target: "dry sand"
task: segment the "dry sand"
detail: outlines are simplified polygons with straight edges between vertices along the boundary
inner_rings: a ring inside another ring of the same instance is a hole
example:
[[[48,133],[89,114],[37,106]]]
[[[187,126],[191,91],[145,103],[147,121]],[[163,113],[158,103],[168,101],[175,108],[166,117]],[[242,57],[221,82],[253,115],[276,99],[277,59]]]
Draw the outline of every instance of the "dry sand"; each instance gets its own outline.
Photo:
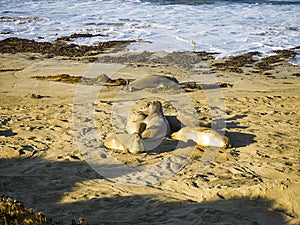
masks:
[[[0,99],[1,105],[0,122],[0,193],[13,197],[22,202],[28,207],[46,214],[48,220],[70,224],[72,220],[81,217],[90,224],[262,224],[295,224],[300,224],[300,146],[300,88],[299,67],[289,64],[286,60],[272,63],[270,68],[255,68],[253,63],[239,66],[240,71],[228,68],[217,68],[211,65],[222,60],[214,60],[209,57],[194,61],[191,53],[176,54],[158,53],[149,55],[145,53],[127,55],[123,52],[100,56],[98,62],[91,63],[86,60],[72,60],[62,57],[46,58],[38,54],[0,54]],[[110,150],[106,153],[124,164],[146,169],[134,177],[122,166],[112,165],[114,174],[101,174],[101,168],[94,165],[101,162],[100,152],[104,150],[101,142],[113,129],[122,130],[125,122],[119,111],[136,102],[157,98],[157,94],[161,97],[166,115],[175,116],[182,110],[182,116],[191,113],[203,122],[209,124],[212,120],[225,118],[226,124],[226,134],[232,142],[233,148],[225,150],[197,148],[192,142],[186,145],[169,140],[163,146],[148,154],[144,153],[139,155],[124,154]],[[219,89],[195,90],[188,92],[174,91],[166,95],[162,95],[166,90],[146,91],[137,93],[132,92],[129,97],[122,92],[122,86],[98,87],[34,79],[33,76],[49,76],[64,74],[76,76],[94,77],[103,73],[115,78],[137,78],[144,75],[155,74],[174,76],[181,82],[196,81],[206,84],[213,84],[217,82],[228,82],[234,86]],[[151,168],[155,164],[159,164],[158,168]],[[99,169],[100,175],[93,168]],[[91,130],[93,136],[88,136]]]

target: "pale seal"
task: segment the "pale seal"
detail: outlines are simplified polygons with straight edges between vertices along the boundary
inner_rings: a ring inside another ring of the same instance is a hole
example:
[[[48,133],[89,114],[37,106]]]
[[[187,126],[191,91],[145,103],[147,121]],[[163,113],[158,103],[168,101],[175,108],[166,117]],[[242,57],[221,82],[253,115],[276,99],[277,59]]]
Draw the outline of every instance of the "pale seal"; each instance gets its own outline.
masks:
[[[198,127],[185,127],[174,133],[170,136],[174,139],[186,142],[189,140],[191,140],[197,143],[197,145],[207,147],[207,146],[211,146],[223,148],[228,148],[231,146],[227,137],[220,134],[212,129],[208,128]]]
[[[163,138],[169,135],[170,135],[170,126],[168,121],[163,113],[162,109],[162,105],[160,101],[153,101],[149,103],[150,110],[149,114],[143,121],[144,124],[145,122],[146,128],[142,133],[142,138],[151,138],[158,139]]]
[[[149,115],[142,122],[146,125],[146,129],[141,133],[141,137],[143,138],[146,149],[146,151],[152,150],[156,148],[163,140],[166,136],[170,135],[170,126],[166,118],[163,113],[162,109],[162,105],[160,101],[154,101],[149,103],[150,111]]]
[[[131,110],[129,113],[127,122],[126,129],[129,134],[140,133],[141,133],[145,130],[146,126],[147,125],[143,122],[144,120],[147,116],[144,112],[140,111]]]
[[[111,149],[118,150],[122,151],[126,153],[129,152],[133,154],[135,154],[140,153],[145,151],[145,146],[140,134],[139,133],[129,134],[124,133],[122,134],[112,134],[107,138],[103,141],[103,145],[108,148]]]
[[[130,91],[141,90],[147,88],[173,88],[177,89],[179,88],[178,81],[176,78],[167,76],[159,75],[148,75],[137,79],[135,81],[131,82],[130,81],[127,88],[129,92]]]

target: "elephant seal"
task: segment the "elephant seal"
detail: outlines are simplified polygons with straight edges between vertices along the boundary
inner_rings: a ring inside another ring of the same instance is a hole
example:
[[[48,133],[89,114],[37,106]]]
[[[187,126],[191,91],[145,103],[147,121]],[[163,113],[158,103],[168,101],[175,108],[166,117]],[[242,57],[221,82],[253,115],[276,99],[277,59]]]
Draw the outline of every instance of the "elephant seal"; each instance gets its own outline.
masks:
[[[144,120],[147,116],[144,112],[140,111],[131,110],[128,116],[127,124],[126,125],[126,129],[129,134],[140,133],[141,133],[145,130],[146,126],[147,125],[143,122]]]
[[[169,135],[170,133],[170,126],[168,121],[164,115],[162,109],[162,105],[160,101],[154,101],[149,103],[149,106],[150,110],[149,114],[143,121],[144,124],[145,122],[146,128],[142,133],[142,137],[145,138],[155,138],[153,139],[163,138]]]
[[[108,138],[103,141],[103,145],[108,148],[111,149],[118,150],[122,151],[126,153],[129,152],[133,154],[135,154],[140,153],[145,151],[145,146],[140,134],[139,133],[129,134],[124,133],[122,134],[111,134]]]
[[[192,140],[197,143],[197,145],[208,147],[206,146],[212,146],[216,147],[227,148],[231,147],[229,140],[226,136],[221,135],[217,132],[212,129],[208,128],[198,127],[185,127],[174,133],[171,136],[173,139],[182,141],[187,142],[188,140]]]
[[[173,88],[177,89],[179,88],[178,81],[176,78],[167,76],[159,75],[148,75],[137,79],[135,81],[131,82],[129,82],[127,89],[129,91],[141,90],[147,88]]]
[[[146,126],[146,128],[142,133],[141,135],[143,139],[153,139],[151,140],[158,139],[162,139],[167,136],[170,135],[170,126],[168,121],[164,115],[162,109],[162,105],[160,101],[153,101],[149,103],[149,105],[150,111],[148,116],[143,120],[143,124],[144,122]]]

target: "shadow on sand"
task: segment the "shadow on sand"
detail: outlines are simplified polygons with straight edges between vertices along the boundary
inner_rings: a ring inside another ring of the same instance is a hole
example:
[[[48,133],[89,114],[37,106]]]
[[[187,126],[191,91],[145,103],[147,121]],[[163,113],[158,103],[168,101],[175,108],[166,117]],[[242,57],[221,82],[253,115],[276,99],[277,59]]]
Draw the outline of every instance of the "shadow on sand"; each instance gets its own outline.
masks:
[[[5,129],[7,130],[0,130],[0,136],[9,137],[11,137],[16,135],[18,134],[14,132],[10,129]]]
[[[245,129],[249,127],[247,126],[241,126],[239,121],[236,120],[238,120],[247,117],[246,115],[236,115],[232,117],[227,119],[226,122],[226,127],[229,131],[230,132],[226,132],[226,135],[229,139],[232,145],[232,146],[237,148],[240,147],[244,147],[251,144],[257,142],[253,139],[255,139],[256,135],[242,132],[232,132],[229,130],[234,129]]]
[[[117,184],[107,181],[91,169],[87,163],[80,161],[76,162],[64,161],[49,162],[38,158],[27,158],[25,159],[0,159],[0,193],[11,196],[22,202],[28,207],[32,208],[36,211],[41,211],[55,222],[66,224],[71,224],[71,220],[82,217],[91,224],[207,224],[233,224],[242,225],[246,224],[261,225],[275,224],[282,225],[287,224],[283,218],[285,211],[274,211],[270,210],[273,202],[267,199],[259,199],[251,201],[247,198],[232,199],[198,203],[188,199],[181,201],[177,200],[165,193],[164,196],[156,195],[141,195],[121,196],[116,189],[115,195],[106,198],[104,193],[110,191],[106,188],[109,187],[114,190]],[[72,202],[65,203],[61,201],[64,195],[69,192],[76,191],[77,184],[89,180],[98,180],[99,188],[99,195],[89,196],[83,201],[72,200]],[[158,199],[169,199],[169,203]],[[106,185],[101,186],[101,182]],[[124,185],[122,189],[127,188]]]

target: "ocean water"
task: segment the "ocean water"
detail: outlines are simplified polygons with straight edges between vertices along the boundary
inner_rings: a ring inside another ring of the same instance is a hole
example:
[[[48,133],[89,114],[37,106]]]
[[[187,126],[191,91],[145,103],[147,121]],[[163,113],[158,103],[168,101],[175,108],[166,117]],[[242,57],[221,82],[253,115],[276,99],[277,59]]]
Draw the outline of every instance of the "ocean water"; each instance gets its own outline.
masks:
[[[96,44],[100,41],[119,40],[141,40],[137,43],[133,44],[129,47],[132,51],[183,51],[190,50],[214,52],[220,52],[219,56],[234,55],[250,51],[259,51],[267,55],[273,50],[291,48],[300,45],[300,0],[268,0],[264,1],[258,0],[233,1],[227,0],[163,0],[47,0],[0,0],[0,39],[11,37],[25,38],[43,41],[52,41],[60,37],[77,33],[104,34],[100,36],[88,38],[78,38],[71,41],[78,44]]]

